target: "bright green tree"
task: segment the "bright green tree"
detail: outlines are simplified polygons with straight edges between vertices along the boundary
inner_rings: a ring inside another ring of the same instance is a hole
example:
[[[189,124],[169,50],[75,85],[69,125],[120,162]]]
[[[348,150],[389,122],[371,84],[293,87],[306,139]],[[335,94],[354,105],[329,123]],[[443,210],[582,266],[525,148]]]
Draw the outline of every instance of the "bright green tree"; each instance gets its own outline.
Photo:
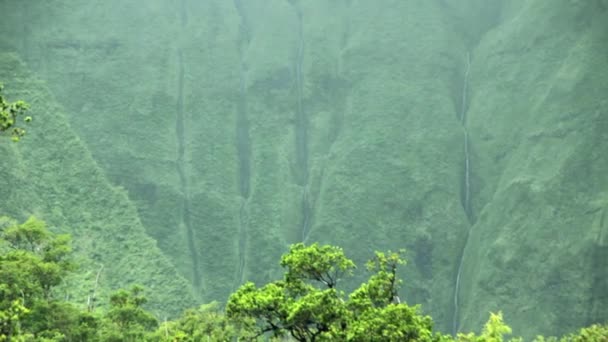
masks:
[[[573,333],[565,336],[560,339],[555,337],[550,337],[546,338],[542,336],[538,336],[533,342],[608,342],[608,322],[602,325],[596,324],[580,329],[577,333]]]
[[[464,334],[460,333],[457,337],[457,341],[462,342],[501,342],[505,341],[504,336],[512,333],[511,329],[503,320],[502,311],[497,313],[490,313],[490,316],[482,331],[481,335],[478,336],[473,333]],[[508,340],[511,342],[522,342],[521,338],[515,338]]]
[[[250,320],[254,322],[259,335],[268,334],[277,337],[289,335],[297,341],[439,341],[442,337],[432,333],[432,322],[430,317],[421,315],[416,307],[411,307],[401,301],[398,296],[400,281],[396,274],[397,266],[404,263],[400,253],[379,253],[367,264],[372,276],[348,297],[337,286],[342,278],[352,274],[355,264],[343,254],[342,249],[332,246],[322,246],[315,244],[308,246],[300,243],[291,246],[290,251],[281,258],[281,266],[286,269],[284,279],[270,283],[260,288],[251,283],[246,283],[231,296],[227,305],[227,315],[236,320]]]
[[[28,108],[28,104],[23,101],[9,102],[2,96],[3,85],[0,82],[0,133],[7,131],[10,132],[11,139],[16,142],[20,140],[24,136],[26,132],[18,123],[19,116],[21,116]],[[31,121],[31,117],[27,116],[22,120],[27,123]]]
[[[608,321],[607,324],[600,325],[596,324],[590,326],[582,329],[576,334],[572,334],[567,336],[560,341],[565,342],[585,342],[589,341],[600,342],[608,342]]]
[[[9,341],[20,341],[22,336],[20,322],[30,311],[24,306],[22,301],[18,300],[14,300],[9,303],[5,303],[3,299],[2,307],[0,309],[0,342]]]
[[[35,335],[42,332],[34,327],[33,322],[30,318],[43,307],[53,305],[56,301],[53,297],[53,290],[74,267],[69,255],[71,251],[69,235],[56,235],[49,232],[44,222],[32,217],[22,224],[3,218],[4,225],[0,229],[0,341],[4,339],[9,340],[20,331],[29,332]]]

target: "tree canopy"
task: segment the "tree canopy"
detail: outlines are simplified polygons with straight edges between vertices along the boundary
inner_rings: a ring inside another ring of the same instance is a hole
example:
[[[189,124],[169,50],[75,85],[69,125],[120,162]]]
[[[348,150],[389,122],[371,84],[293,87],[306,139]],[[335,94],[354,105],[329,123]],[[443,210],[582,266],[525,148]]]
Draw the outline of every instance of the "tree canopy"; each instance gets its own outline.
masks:
[[[3,219],[4,225],[0,230],[0,341],[4,338],[10,340],[10,336],[17,335],[24,329],[41,336],[58,335],[66,335],[53,327],[49,329],[49,323],[53,320],[40,313],[53,313],[52,318],[58,318],[65,314],[73,314],[63,302],[54,298],[53,290],[74,267],[71,257],[70,236],[53,234],[48,231],[45,222],[32,217],[22,224],[18,224],[11,220]]]
[[[229,317],[238,320],[255,322],[260,336],[267,333],[275,337],[290,336],[297,341],[395,341],[400,340],[439,341],[441,336],[432,334],[432,321],[430,317],[420,314],[418,306],[410,306],[400,300],[398,296],[400,282],[396,274],[397,266],[404,263],[400,252],[377,253],[366,267],[372,274],[367,282],[347,296],[337,285],[342,277],[350,275],[355,267],[353,261],[347,258],[339,247],[314,244],[309,246],[299,243],[292,246],[289,252],[281,260],[281,266],[286,269],[284,279],[273,282],[258,288],[252,283],[246,283],[229,298],[226,311]]]
[[[372,341],[503,342],[512,329],[503,321],[502,313],[492,313],[481,334],[463,333],[453,337],[433,331],[433,322],[430,316],[422,314],[419,307],[407,305],[399,296],[401,281],[397,276],[397,268],[405,263],[401,252],[377,252],[367,264],[369,279],[348,295],[339,287],[343,278],[351,276],[357,267],[339,247],[314,244],[307,246],[301,243],[293,245],[279,262],[285,270],[283,278],[259,287],[249,282],[241,286],[229,299],[225,309],[218,303],[207,304],[188,310],[173,320],[162,319],[146,310],[145,288],[135,284],[128,290],[119,289],[105,299],[106,304],[98,307],[70,302],[56,295],[56,289],[76,267],[71,256],[70,237],[64,234],[54,234],[47,229],[46,223],[33,217],[21,224],[7,218],[0,218],[0,342],[44,341],[48,342],[71,341],[111,342],[134,341],[172,342],[235,341],[344,341],[363,342]],[[538,336],[534,342],[591,342],[608,340],[608,325],[594,325],[562,338]],[[515,337],[511,342],[522,341]]]

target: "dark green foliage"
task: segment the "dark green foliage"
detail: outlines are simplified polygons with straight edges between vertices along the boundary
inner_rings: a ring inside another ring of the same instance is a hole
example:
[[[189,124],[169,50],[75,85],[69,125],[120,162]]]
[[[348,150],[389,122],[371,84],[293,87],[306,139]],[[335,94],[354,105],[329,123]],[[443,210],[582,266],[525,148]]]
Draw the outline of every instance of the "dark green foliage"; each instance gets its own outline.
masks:
[[[104,325],[102,332],[102,341],[142,341],[147,332],[153,330],[158,324],[156,318],[142,307],[148,301],[143,295],[143,287],[135,285],[128,291],[122,289],[113,294],[110,299],[110,308],[106,314]]]
[[[82,311],[70,303],[62,301],[57,300],[49,302],[41,301],[35,303],[30,312],[23,320],[23,326],[27,327],[27,331],[39,338],[55,338],[62,341],[90,341],[95,340],[99,326],[99,321],[97,317],[90,313]]]
[[[239,337],[242,338],[252,337],[246,331],[239,329],[228,320],[219,304],[216,301],[209,304],[201,305],[199,308],[186,310],[181,317],[173,321],[164,322],[149,339],[152,341],[166,342],[175,341],[190,341],[194,342],[203,341],[232,341]]]
[[[0,82],[0,133],[8,131],[10,132],[12,140],[16,142],[20,140],[25,134],[25,130],[18,125],[18,117],[24,113],[28,108],[28,104],[21,100],[11,103],[4,99],[1,93],[3,89],[3,85]],[[31,121],[31,117],[27,116],[22,120],[27,123]]]

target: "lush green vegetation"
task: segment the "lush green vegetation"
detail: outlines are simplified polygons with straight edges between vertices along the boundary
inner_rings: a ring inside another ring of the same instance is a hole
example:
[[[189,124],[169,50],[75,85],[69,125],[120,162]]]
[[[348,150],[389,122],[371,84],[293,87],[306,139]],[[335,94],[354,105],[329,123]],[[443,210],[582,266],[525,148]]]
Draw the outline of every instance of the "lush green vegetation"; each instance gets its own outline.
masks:
[[[536,333],[560,335],[608,317],[605,259],[608,206],[608,157],[608,99],[601,90],[608,88],[605,15],[595,1],[482,1],[297,1],[297,8],[282,0],[256,1],[94,1],[90,2],[1,0],[0,78],[6,85],[5,98],[28,100],[34,120],[21,143],[11,144],[9,131],[0,140],[3,157],[0,180],[3,213],[24,219],[32,212],[72,233],[81,270],[67,282],[81,291],[70,296],[83,299],[103,264],[98,290],[99,306],[107,305],[110,291],[140,282],[149,288],[147,310],[174,318],[186,308],[215,300],[223,301],[246,279],[261,285],[283,277],[278,261],[291,243],[319,241],[341,246],[359,266],[377,250],[408,248],[408,266],[402,268],[403,296],[432,316],[436,331],[473,331],[481,328],[491,312],[503,309],[505,319],[517,334],[531,340]],[[475,223],[465,215],[463,108],[471,157],[470,206]],[[364,272],[356,272],[353,278],[338,285],[349,291],[365,281]],[[177,173],[178,141],[184,147],[183,178]],[[454,291],[458,268],[462,269],[458,291]]]
[[[12,140],[16,142],[20,140],[25,134],[26,130],[19,126],[19,118],[28,108],[28,104],[21,100],[12,103],[7,101],[2,95],[3,86],[0,82],[0,133],[7,131],[10,132]],[[22,119],[26,123],[32,121],[31,117],[27,116]]]
[[[421,314],[421,307],[408,305],[399,298],[400,280],[397,276],[397,267],[404,263],[401,252],[376,253],[366,266],[370,274],[368,281],[348,295],[338,288],[341,280],[354,272],[356,266],[338,247],[330,246],[296,244],[281,258],[281,266],[285,269],[284,278],[259,287],[252,283],[243,284],[230,298],[224,311],[219,304],[214,303],[187,310],[175,320],[159,319],[145,309],[146,300],[143,287],[135,285],[130,290],[119,290],[111,295],[105,306],[88,305],[81,307],[62,298],[58,289],[67,274],[77,269],[71,257],[70,235],[50,233],[44,222],[33,217],[21,224],[7,218],[0,219],[0,341],[248,341],[271,340],[320,341],[460,341],[464,342],[503,341],[512,331],[503,321],[501,313],[492,314],[480,335],[472,333],[450,337],[434,331],[431,317]],[[585,328],[578,333],[560,339],[539,337],[535,341],[606,341],[608,337],[608,325]]]

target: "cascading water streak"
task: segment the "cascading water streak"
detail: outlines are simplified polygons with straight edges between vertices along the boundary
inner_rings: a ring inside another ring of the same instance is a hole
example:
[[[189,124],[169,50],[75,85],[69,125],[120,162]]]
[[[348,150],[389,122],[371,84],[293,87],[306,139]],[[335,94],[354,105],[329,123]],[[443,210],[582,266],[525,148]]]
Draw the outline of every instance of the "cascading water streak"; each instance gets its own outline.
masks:
[[[464,132],[464,154],[465,158],[464,177],[464,209],[468,219],[470,224],[472,224],[473,217],[471,205],[471,191],[470,166],[470,162],[469,139],[468,132],[465,127]]]
[[[247,95],[247,67],[244,58],[244,50],[249,42],[250,30],[245,11],[241,0],[234,0],[234,4],[241,21],[237,46],[239,55],[240,65],[239,97],[237,110],[236,131],[236,145],[239,168],[239,193],[241,198],[239,212],[239,226],[238,233],[239,237],[238,250],[238,259],[237,272],[235,278],[235,287],[240,285],[245,281],[246,258],[249,227],[249,218],[248,205],[250,196],[251,150],[249,127]]]
[[[309,198],[308,193],[308,189],[304,188],[303,192],[302,205],[302,213],[303,217],[302,230],[302,234],[301,238],[302,242],[306,242],[310,232],[311,219],[311,210]]]
[[[462,270],[464,265],[465,252],[467,247],[471,228],[474,220],[471,203],[471,164],[469,136],[466,123],[467,101],[469,77],[471,63],[470,56],[467,52],[465,70],[463,77],[461,102],[459,119],[463,133],[463,141],[464,165],[461,197],[463,210],[465,214],[469,224],[465,235],[464,244],[461,250],[457,269],[454,287],[453,310],[452,335],[457,335],[459,328],[459,300],[461,281]]]
[[[467,53],[466,62],[465,72],[463,78],[462,93],[460,113],[460,120],[462,125],[466,130],[466,112],[468,108],[467,104],[468,98],[467,99],[468,91],[468,81],[471,63],[470,58],[470,53]]]

